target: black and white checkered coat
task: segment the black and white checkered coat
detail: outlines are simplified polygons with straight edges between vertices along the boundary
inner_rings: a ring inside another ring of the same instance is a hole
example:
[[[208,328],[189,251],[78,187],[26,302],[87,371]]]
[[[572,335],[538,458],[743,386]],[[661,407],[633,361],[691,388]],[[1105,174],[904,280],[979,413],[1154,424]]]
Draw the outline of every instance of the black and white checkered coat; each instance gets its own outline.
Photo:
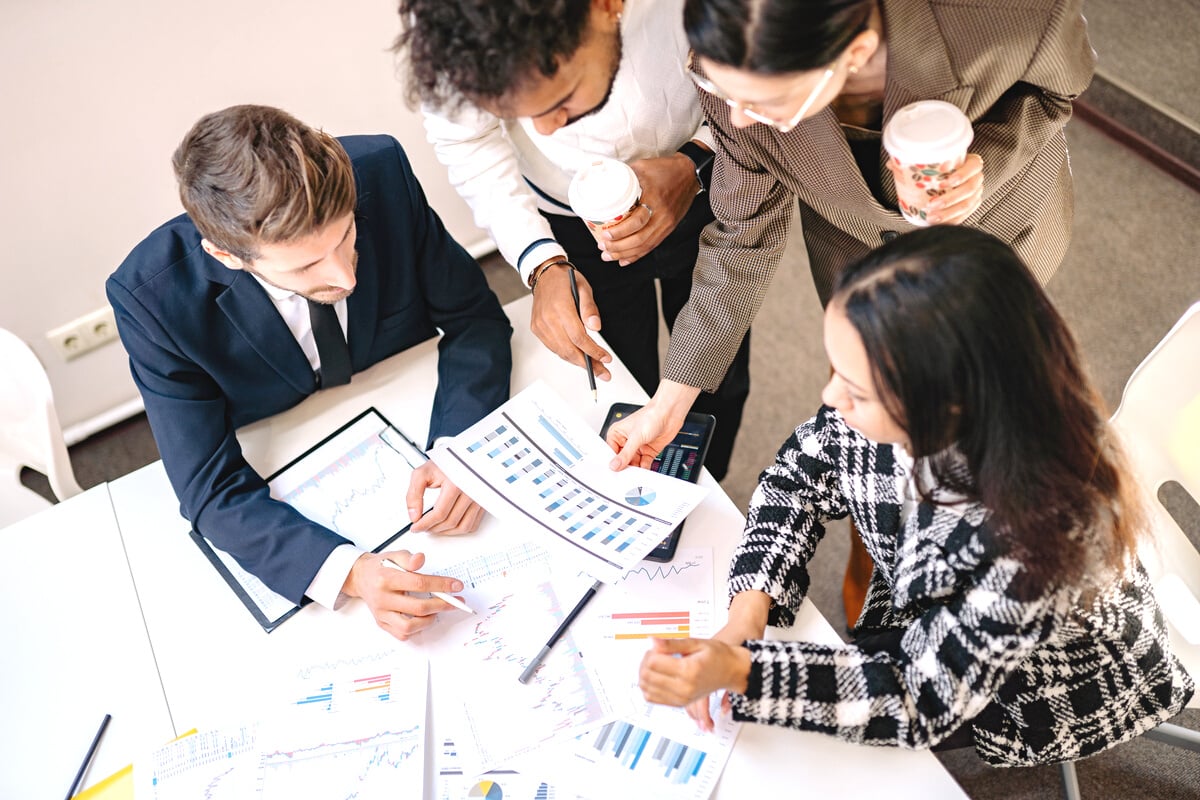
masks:
[[[774,598],[770,624],[790,626],[809,588],[807,565],[824,533],[823,521],[851,515],[876,566],[856,634],[903,630],[898,649],[870,652],[853,645],[835,647],[795,641],[748,641],[753,661],[746,693],[732,695],[736,718],[822,732],[858,743],[919,748],[935,745],[970,720],[979,756],[995,765],[1026,765],[1056,762],[1089,755],[1144,732],[1179,712],[1193,692],[1193,683],[1169,649],[1167,634],[1146,573],[1136,561],[1084,607],[1076,590],[1057,589],[1031,599],[1017,597],[1012,581],[1023,565],[1004,552],[985,524],[986,510],[974,502],[952,507],[922,502],[901,527],[898,485],[905,471],[892,446],[875,444],[849,428],[835,411],[823,407],[816,417],[798,428],[763,475],[751,502],[746,530],[731,567],[730,593],[759,589]]]

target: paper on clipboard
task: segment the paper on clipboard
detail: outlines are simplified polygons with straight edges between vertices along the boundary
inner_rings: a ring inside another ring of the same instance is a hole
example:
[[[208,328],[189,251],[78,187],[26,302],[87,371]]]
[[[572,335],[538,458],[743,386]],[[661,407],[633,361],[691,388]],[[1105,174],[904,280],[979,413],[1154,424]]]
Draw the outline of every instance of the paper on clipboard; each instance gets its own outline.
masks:
[[[428,459],[421,449],[373,407],[366,410],[267,479],[272,498],[289,504],[307,518],[345,537],[364,550],[381,551],[411,525],[404,499],[412,473]],[[229,554],[215,547],[193,530],[193,539],[268,633],[301,607],[277,593],[240,566]],[[426,500],[426,511],[432,503]]]

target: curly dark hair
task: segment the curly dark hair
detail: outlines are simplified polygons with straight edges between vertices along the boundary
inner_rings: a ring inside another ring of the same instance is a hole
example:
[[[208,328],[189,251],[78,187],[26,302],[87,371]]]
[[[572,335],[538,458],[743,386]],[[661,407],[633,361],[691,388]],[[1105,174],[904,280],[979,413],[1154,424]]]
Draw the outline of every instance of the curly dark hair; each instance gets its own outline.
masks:
[[[558,70],[560,59],[574,55],[587,31],[591,4],[589,0],[400,0],[398,9],[404,28],[391,49],[399,56],[407,52],[406,88],[410,104],[424,102],[435,108],[453,107],[464,100],[473,102],[497,100],[539,74],[551,78]]]

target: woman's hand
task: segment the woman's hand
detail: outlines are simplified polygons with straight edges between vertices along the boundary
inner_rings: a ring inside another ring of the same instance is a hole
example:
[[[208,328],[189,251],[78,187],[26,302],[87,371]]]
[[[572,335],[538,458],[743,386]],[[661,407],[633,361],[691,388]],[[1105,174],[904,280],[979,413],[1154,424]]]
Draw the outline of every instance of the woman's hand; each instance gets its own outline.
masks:
[[[716,639],[668,639],[658,638],[652,640],[651,649],[644,655],[639,672],[639,686],[648,702],[677,706],[689,705],[689,713],[704,730],[712,730],[713,725],[708,710],[708,695],[722,689],[741,692],[745,690],[751,663],[749,651],[744,647],[730,645]],[[691,712],[695,703],[703,703],[704,712],[701,719]]]
[[[714,635],[713,640],[722,642],[730,646],[741,647],[745,641],[762,639],[764,635],[767,617],[772,599],[764,593],[756,591],[746,591],[738,594],[732,599],[727,623]],[[711,731],[714,726],[708,697],[702,697],[688,703],[686,709],[688,714],[702,730]],[[727,714],[731,711],[729,695],[726,691],[721,698],[721,712]]]
[[[653,397],[645,406],[609,428],[606,441],[616,454],[609,467],[618,472],[631,464],[648,469],[655,458],[672,440],[682,427],[688,413],[700,390],[668,380],[662,380]]]
[[[982,158],[977,154],[969,153],[963,163],[941,180],[941,184],[945,189],[944,194],[929,199],[922,190],[912,189],[906,176],[906,170],[894,163],[894,159],[889,159],[887,163],[894,176],[897,193],[900,199],[912,207],[925,209],[927,213],[926,219],[931,224],[960,224],[980,207],[982,203],[984,180]],[[916,192],[909,197],[908,192]]]

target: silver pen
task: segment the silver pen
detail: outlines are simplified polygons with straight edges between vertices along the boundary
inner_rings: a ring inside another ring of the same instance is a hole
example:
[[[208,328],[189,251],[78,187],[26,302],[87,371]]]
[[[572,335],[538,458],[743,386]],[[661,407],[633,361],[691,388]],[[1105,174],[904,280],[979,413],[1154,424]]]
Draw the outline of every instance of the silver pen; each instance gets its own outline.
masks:
[[[471,614],[475,614],[476,612],[455,596],[439,591],[431,591],[429,594],[442,600],[456,608]],[[410,574],[417,574],[401,566],[388,558],[383,558],[381,562],[383,566],[391,569]]]

